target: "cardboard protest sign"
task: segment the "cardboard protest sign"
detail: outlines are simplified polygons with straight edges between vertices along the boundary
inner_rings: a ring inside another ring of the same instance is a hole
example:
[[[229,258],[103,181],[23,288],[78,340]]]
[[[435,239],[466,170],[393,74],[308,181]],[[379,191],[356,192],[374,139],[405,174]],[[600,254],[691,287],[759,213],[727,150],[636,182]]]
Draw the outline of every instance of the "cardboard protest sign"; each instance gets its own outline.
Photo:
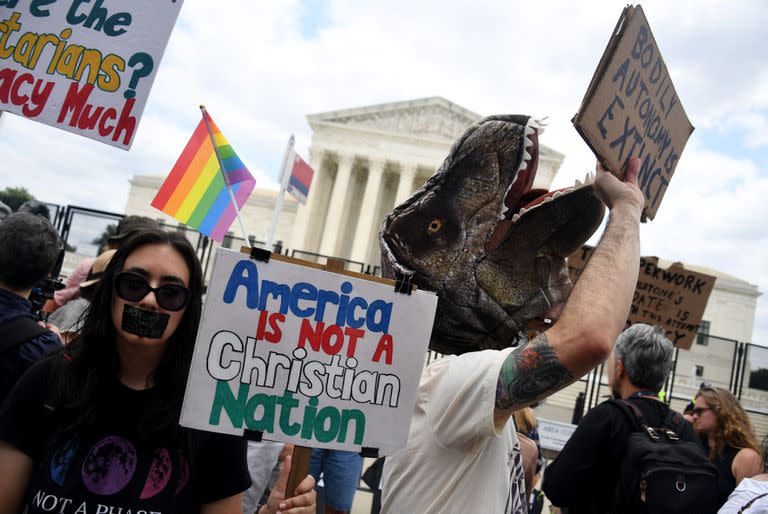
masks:
[[[653,220],[669,185],[686,142],[694,129],[687,116],[670,77],[668,70],[641,7],[626,6],[594,75],[578,112],[571,122],[593,151],[604,167],[618,173],[630,157],[639,157],[642,162],[638,183],[645,196],[644,216]]]
[[[245,254],[218,248],[200,325],[182,411],[181,424],[196,429],[235,434],[248,430],[262,433],[265,439],[289,442],[303,446],[359,451],[364,447],[378,449],[380,455],[390,454],[405,444],[438,300],[434,294],[417,291],[410,295],[395,292],[394,286],[316,269],[273,257],[269,262],[256,261]]]
[[[641,323],[659,325],[664,329],[668,339],[678,348],[689,349],[693,343],[716,277],[684,269],[678,262],[666,269],[660,268],[656,257],[641,257],[637,284],[628,318],[628,324]],[[590,257],[594,249],[585,245],[582,249],[568,259],[568,264],[572,282],[575,283]]]
[[[0,0],[0,109],[127,150],[131,145],[168,40],[184,0],[133,0],[129,2],[114,0]]]

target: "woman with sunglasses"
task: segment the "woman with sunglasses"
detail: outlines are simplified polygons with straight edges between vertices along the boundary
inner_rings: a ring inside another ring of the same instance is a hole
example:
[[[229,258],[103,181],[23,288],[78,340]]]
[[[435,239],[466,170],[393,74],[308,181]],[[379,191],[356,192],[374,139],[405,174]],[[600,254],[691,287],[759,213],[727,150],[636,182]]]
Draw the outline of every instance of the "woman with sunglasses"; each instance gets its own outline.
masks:
[[[725,502],[729,495],[736,487],[742,479],[760,474],[763,470],[761,451],[747,414],[733,394],[724,389],[702,386],[695,399],[695,405],[692,411],[695,430],[700,433],[710,459],[720,472],[719,485],[721,496],[721,504]]]
[[[242,512],[242,492],[250,485],[244,439],[192,430],[178,424],[197,328],[201,316],[202,272],[193,248],[183,236],[159,231],[145,231],[136,235],[115,253],[99,282],[79,333],[68,348],[39,362],[20,380],[0,410],[0,512],[96,514],[204,513],[229,514]],[[300,484],[295,497],[284,500],[280,489],[260,514],[271,514],[279,508],[286,513],[314,513],[314,482],[310,476]]]

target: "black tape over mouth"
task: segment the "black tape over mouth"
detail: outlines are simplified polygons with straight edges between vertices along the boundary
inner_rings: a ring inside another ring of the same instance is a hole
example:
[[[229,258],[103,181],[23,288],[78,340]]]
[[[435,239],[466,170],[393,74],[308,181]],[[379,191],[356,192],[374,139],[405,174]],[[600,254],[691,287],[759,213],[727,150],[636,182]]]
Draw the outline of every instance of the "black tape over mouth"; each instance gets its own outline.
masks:
[[[126,304],[124,307],[121,326],[122,330],[128,333],[142,337],[156,339],[160,339],[163,335],[170,319],[170,314],[154,312],[143,309],[136,308]]]

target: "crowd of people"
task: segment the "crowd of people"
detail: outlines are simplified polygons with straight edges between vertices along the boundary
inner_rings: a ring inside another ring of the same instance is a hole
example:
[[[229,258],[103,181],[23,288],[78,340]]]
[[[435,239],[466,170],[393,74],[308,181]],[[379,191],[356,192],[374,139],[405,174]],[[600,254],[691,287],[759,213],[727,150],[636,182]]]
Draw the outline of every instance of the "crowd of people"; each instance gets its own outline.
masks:
[[[659,396],[672,365],[673,347],[659,328],[641,324],[624,329],[635,286],[639,257],[639,223],[644,200],[636,184],[640,163],[633,158],[622,181],[599,167],[594,189],[611,212],[603,236],[553,326],[518,347],[444,356],[424,368],[406,447],[386,459],[381,480],[383,513],[473,512],[520,513],[541,511],[542,490],[553,506],[568,514],[658,512],[768,512],[768,490],[762,449],[743,408],[729,391],[702,385],[685,417],[671,409]],[[315,451],[309,473],[293,491],[286,490],[292,460],[290,444],[248,442],[243,438],[182,428],[178,422],[202,306],[203,276],[196,253],[184,236],[164,231],[152,220],[128,216],[96,258],[83,262],[45,308],[52,313],[47,322],[34,319],[29,297],[35,285],[50,275],[63,250],[59,235],[44,216],[23,211],[2,217],[0,230],[0,513],[84,512],[241,513],[309,513],[317,511],[316,482],[322,478],[325,485],[325,513],[349,512],[362,469],[362,457],[352,452]],[[578,379],[604,360],[613,398],[588,411],[557,458],[547,464],[540,449],[533,405]]]

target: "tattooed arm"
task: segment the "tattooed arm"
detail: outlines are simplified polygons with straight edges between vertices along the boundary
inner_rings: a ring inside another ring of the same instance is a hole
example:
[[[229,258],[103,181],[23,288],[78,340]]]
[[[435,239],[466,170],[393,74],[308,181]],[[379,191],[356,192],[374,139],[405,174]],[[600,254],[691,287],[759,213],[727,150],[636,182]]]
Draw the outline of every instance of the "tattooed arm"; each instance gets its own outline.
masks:
[[[611,211],[605,231],[590,260],[573,289],[558,321],[551,329],[510,354],[502,365],[497,384],[495,417],[497,424],[505,423],[512,411],[542,399],[570,384],[602,361],[610,353],[613,343],[624,326],[636,284],[639,265],[639,221],[644,199],[636,184],[640,165],[639,159],[633,158],[628,164],[623,182],[599,167],[595,184],[596,191]]]

